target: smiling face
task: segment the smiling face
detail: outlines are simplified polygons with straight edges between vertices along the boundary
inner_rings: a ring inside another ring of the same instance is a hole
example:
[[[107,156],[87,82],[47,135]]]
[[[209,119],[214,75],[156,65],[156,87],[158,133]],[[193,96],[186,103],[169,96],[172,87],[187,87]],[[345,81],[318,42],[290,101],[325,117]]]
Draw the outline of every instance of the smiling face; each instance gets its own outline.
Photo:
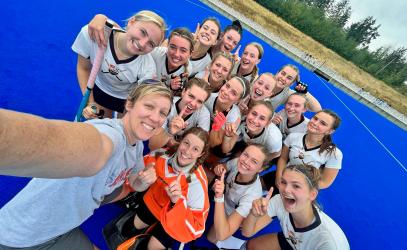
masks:
[[[181,96],[180,107],[181,111],[185,107],[187,107],[185,111],[185,115],[188,115],[201,108],[202,106],[205,102],[208,97],[208,96],[207,92],[203,89],[195,85],[192,85],[192,87],[187,89],[183,89]]]
[[[290,87],[296,80],[298,76],[298,72],[296,70],[289,66],[286,66],[276,74],[276,85],[279,89],[283,89],[287,87]]]
[[[286,169],[283,173],[279,186],[279,191],[285,208],[287,212],[292,213],[297,213],[309,208],[314,200],[315,200],[318,192],[314,189],[311,189],[306,179],[305,175],[297,171],[293,170]]]
[[[223,81],[226,80],[232,69],[232,62],[223,56],[217,56],[211,64],[209,70],[210,74],[209,75],[209,82],[211,82],[218,83]]]
[[[204,22],[199,30],[198,35],[198,39],[200,43],[206,46],[212,46],[216,44],[217,43],[218,35],[220,31],[219,28],[214,21],[210,20],[206,20],[208,21]]]
[[[291,95],[287,100],[287,101],[284,108],[288,118],[297,118],[301,117],[302,114],[306,112],[306,101],[305,97],[298,95]]]
[[[232,78],[227,82],[223,85],[219,91],[219,93],[217,101],[225,105],[231,105],[235,104],[241,99],[243,91],[243,86],[241,82],[236,78]]]
[[[307,132],[308,134],[321,135],[327,135],[332,133],[333,131],[333,125],[335,121],[334,117],[328,114],[323,112],[319,112],[314,115],[309,121],[309,122],[307,126]]]
[[[183,167],[195,162],[203,153],[204,148],[205,144],[199,137],[191,133],[185,136],[180,143],[180,144],[177,151],[177,158],[178,164],[182,167]]]
[[[275,79],[272,75],[266,74],[261,74],[256,80],[253,84],[252,89],[251,95],[251,99],[256,100],[263,100],[273,95],[273,90],[276,84],[276,80]]]
[[[168,43],[168,48],[167,55],[168,61],[170,68],[177,68],[182,65],[185,65],[189,59],[191,55],[191,45],[190,41],[185,38],[181,37],[182,36],[173,35],[170,39]]]
[[[271,120],[272,112],[265,106],[260,104],[251,108],[248,113],[246,119],[247,128],[248,130],[251,134],[256,135],[260,133],[266,126],[270,124]]]
[[[254,175],[262,171],[263,164],[265,160],[265,156],[264,153],[257,147],[252,145],[247,147],[246,147],[238,159],[238,170],[240,174],[247,175]]]
[[[169,98],[158,94],[151,94],[142,97],[137,100],[133,105],[129,102],[126,103],[126,113],[123,118],[123,123],[127,138],[129,142],[134,143],[138,140],[147,140],[152,137],[163,124],[170,110],[171,102]]]
[[[163,35],[161,28],[156,25],[156,24],[152,22],[138,21],[131,19],[128,23],[127,27],[126,38],[126,47],[129,52],[134,55],[142,55],[146,54],[150,52],[159,45],[162,39]]]
[[[225,52],[229,52],[230,53],[238,44],[241,38],[241,36],[237,31],[233,29],[230,29],[224,33],[220,42],[220,50]]]
[[[252,69],[260,62],[259,55],[259,50],[253,45],[247,45],[246,48],[245,48],[240,61],[240,68],[248,71],[254,70]]]

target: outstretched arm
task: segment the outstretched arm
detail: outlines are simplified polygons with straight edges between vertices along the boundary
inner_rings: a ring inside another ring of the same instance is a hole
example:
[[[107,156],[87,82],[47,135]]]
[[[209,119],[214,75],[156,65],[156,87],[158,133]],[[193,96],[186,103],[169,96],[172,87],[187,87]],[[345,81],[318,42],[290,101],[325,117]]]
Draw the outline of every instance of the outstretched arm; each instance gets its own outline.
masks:
[[[96,174],[104,165],[110,156],[112,151],[113,145],[110,139],[97,131],[92,125],[81,123],[76,123],[54,120],[47,120],[37,116],[0,109],[0,174],[7,175],[52,178],[63,178],[77,176],[90,176]]]

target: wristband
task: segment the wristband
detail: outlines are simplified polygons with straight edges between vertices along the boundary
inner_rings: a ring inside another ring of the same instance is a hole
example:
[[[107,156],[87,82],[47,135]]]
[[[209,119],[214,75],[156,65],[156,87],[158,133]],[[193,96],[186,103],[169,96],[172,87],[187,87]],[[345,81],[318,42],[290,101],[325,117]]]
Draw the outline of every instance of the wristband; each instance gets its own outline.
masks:
[[[223,203],[224,201],[224,195],[222,195],[222,196],[218,198],[219,197],[214,197],[214,202]]]

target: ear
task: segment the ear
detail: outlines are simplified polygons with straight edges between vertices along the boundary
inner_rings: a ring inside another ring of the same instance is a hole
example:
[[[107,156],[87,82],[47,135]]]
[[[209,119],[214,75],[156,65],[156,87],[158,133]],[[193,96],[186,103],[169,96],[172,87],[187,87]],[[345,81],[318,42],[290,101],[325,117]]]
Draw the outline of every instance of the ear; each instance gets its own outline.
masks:
[[[255,64],[257,65],[258,64],[261,62],[261,59],[257,59]]]
[[[318,190],[314,189],[313,188],[310,192],[310,197],[311,201],[317,200],[316,199],[316,198],[318,194]]]
[[[125,107],[126,111],[130,111],[130,110],[134,105],[134,103],[128,100],[126,100]]]
[[[330,135],[334,133],[335,131],[336,130],[332,129],[327,133]]]

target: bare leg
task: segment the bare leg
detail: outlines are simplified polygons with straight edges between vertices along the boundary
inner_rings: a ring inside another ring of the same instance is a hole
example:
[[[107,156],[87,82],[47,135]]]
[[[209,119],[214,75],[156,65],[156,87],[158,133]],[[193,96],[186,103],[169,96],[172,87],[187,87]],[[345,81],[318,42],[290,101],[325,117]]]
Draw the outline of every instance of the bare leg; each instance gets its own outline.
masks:
[[[253,239],[249,240],[247,244],[247,250],[259,250],[263,249],[274,250],[281,250],[280,246],[278,241],[277,234],[266,234]]]

